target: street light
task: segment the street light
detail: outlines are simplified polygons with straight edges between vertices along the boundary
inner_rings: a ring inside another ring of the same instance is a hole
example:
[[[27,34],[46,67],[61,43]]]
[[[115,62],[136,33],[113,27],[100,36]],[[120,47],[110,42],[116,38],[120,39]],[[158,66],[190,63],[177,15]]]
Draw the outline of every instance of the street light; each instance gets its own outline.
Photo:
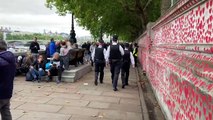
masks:
[[[71,19],[71,27],[70,36],[70,40],[71,44],[77,43],[76,36],[75,38],[76,34],[74,28],[74,16],[72,12]]]

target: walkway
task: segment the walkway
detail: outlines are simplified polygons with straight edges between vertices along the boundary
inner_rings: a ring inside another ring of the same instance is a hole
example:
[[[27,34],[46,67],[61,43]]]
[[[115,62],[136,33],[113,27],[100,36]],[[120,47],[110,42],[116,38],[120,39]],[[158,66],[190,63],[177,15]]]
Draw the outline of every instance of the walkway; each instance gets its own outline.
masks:
[[[134,69],[131,70],[130,77],[130,86],[128,86],[124,89],[121,89],[121,80],[119,80],[118,92],[113,92],[112,88],[109,69],[105,69],[105,75],[104,84],[99,84],[98,86],[94,86],[94,72],[87,73],[83,78],[78,81],[74,83],[65,83],[57,84],[53,82],[48,83],[44,82],[39,83],[27,82],[24,79],[24,77],[16,77],[14,87],[14,94],[11,102],[12,106],[11,106],[13,118],[15,120],[141,120],[142,118],[140,102],[137,83],[136,77],[136,73]]]

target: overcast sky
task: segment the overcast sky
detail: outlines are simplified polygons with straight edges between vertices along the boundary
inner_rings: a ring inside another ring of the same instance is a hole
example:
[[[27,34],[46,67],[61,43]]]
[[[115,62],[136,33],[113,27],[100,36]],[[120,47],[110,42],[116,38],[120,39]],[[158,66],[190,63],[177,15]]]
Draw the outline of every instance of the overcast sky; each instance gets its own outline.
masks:
[[[71,15],[64,16],[60,16],[54,12],[56,12],[56,10],[51,10],[48,8],[46,8],[45,4],[46,0],[0,0],[0,26],[13,28],[11,29],[16,30],[17,30],[33,32],[41,32],[41,34],[44,30],[48,32],[49,31],[56,32],[62,32],[69,33],[69,32],[71,28]],[[90,35],[90,33],[82,28],[83,27],[75,26],[75,28],[77,36],[85,36]],[[77,24],[76,22],[75,25]]]

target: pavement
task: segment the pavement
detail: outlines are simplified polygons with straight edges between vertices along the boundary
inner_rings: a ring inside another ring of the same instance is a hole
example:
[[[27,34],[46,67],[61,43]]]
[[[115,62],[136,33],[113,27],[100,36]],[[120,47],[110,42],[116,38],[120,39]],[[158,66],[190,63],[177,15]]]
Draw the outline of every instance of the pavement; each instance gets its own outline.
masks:
[[[15,78],[14,87],[14,92],[13,96],[11,100],[11,109],[13,120],[142,120],[142,108],[140,100],[137,75],[135,69],[130,69],[129,86],[125,86],[125,90],[121,88],[121,80],[119,77],[118,87],[118,91],[113,91],[111,81],[109,67],[105,71],[104,84],[98,84],[98,86],[94,86],[94,70],[85,75],[79,80],[74,83],[63,83],[57,84],[54,82],[48,82],[50,83],[42,82],[39,83],[35,82],[26,82],[24,76],[19,76]]]

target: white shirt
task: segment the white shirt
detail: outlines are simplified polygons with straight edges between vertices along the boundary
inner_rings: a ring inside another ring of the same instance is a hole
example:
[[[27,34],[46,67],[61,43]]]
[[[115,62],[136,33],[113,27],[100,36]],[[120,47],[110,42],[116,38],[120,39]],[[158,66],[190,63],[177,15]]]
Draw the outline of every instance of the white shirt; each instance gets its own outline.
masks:
[[[106,58],[105,59],[107,63],[109,61],[110,51],[110,45],[107,49],[106,54]],[[119,44],[119,50],[122,56],[124,55],[124,50]],[[113,45],[117,45],[118,43],[113,41],[112,44]]]
[[[92,59],[94,62],[95,54],[95,48],[92,53]],[[103,50],[104,58],[106,58],[106,50],[105,49]],[[99,45],[98,48],[103,48],[102,45]]]
[[[135,65],[134,57],[133,56],[132,52],[130,52],[130,56],[131,64],[134,65]],[[127,49],[125,48],[125,50],[129,50]]]

